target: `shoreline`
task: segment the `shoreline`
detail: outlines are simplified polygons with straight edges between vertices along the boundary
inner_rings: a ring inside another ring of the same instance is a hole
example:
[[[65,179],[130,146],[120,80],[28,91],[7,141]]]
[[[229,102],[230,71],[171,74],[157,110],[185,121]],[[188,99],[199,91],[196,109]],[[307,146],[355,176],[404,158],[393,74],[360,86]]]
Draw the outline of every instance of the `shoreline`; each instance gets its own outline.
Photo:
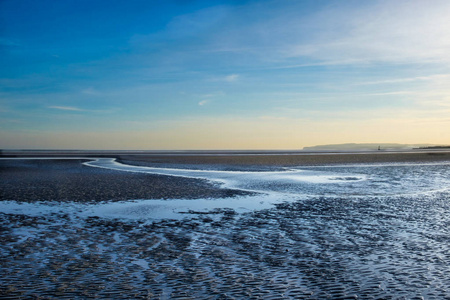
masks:
[[[450,148],[414,148],[410,149],[386,149],[378,150],[374,149],[348,150],[264,150],[87,150],[65,149],[0,149],[0,157],[4,156],[21,155],[34,155],[38,154],[45,155],[53,155],[56,153],[62,153],[66,155],[87,155],[124,155],[128,154],[137,155],[194,155],[239,155],[237,156],[246,155],[310,155],[333,154],[373,154],[408,153],[450,152]]]
[[[400,153],[396,152],[376,152],[374,153],[333,153],[289,154],[273,154],[267,155],[261,154],[255,155],[231,155],[227,154],[217,155],[138,155],[120,155],[116,156],[116,160],[141,165],[152,166],[163,165],[174,165],[178,164],[189,165],[236,166],[278,166],[282,167],[303,166],[315,166],[330,165],[353,164],[380,163],[419,162],[433,162],[450,161],[450,152],[404,152]]]
[[[145,165],[173,165],[177,164],[190,165],[213,165],[270,166],[309,166],[335,164],[385,163],[404,162],[429,162],[450,161],[450,150],[421,150],[399,151],[367,151],[347,152],[343,151],[337,152],[312,152],[290,151],[156,151],[94,151],[34,150],[3,150],[0,154],[0,159],[14,158],[19,159],[35,159],[39,158],[46,159],[81,159],[114,158],[120,161],[132,162]]]

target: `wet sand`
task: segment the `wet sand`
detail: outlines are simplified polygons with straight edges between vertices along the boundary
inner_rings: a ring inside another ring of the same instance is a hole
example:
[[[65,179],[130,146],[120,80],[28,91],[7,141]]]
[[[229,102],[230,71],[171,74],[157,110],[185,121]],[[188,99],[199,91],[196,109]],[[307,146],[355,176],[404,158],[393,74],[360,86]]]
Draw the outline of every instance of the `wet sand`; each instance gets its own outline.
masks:
[[[62,202],[85,202],[114,201],[140,199],[186,199],[228,197],[245,194],[244,192],[221,189],[206,181],[185,178],[115,171],[85,166],[81,164],[90,160],[25,160],[16,159],[12,160],[0,160],[0,200],[14,200],[24,202],[49,201]]]
[[[237,215],[227,212],[217,214],[193,216],[181,221],[168,220],[152,223],[94,218],[83,219],[66,213],[38,216],[0,214],[2,243],[0,247],[0,299],[32,298],[53,299],[302,299],[447,299],[450,295],[447,263],[449,259],[448,247],[449,237],[442,229],[449,225],[449,217],[436,218],[436,208],[441,211],[449,211],[449,200],[423,199],[419,202],[406,199],[335,199],[317,198],[302,202],[280,205],[272,209]]]
[[[303,166],[337,164],[374,163],[417,162],[427,162],[450,161],[450,150],[445,149],[443,150],[407,150],[402,152],[398,151],[363,151],[350,153],[348,152],[314,152],[292,151],[63,151],[59,150],[55,151],[18,150],[14,151],[10,150],[5,150],[0,153],[0,158],[5,157],[17,158],[38,157],[47,157],[51,158],[60,156],[67,157],[111,157],[116,158],[120,161],[134,162],[144,162],[151,163],[155,166],[159,165],[178,164],[197,165],[201,164],[206,165],[217,165],[234,166],[238,165],[249,166]]]
[[[154,222],[82,216],[70,210],[40,214],[0,213],[0,299],[112,299],[358,299],[450,299],[448,271],[449,251],[450,199],[448,193],[441,192],[430,196],[404,197],[319,197],[277,205],[272,208],[241,214],[226,210],[187,214],[184,220],[162,220]],[[1,161],[1,200],[60,202],[113,201],[148,197],[154,199],[174,198],[231,197],[239,195],[238,191],[224,190],[203,180],[105,170],[81,165],[84,160],[25,160]],[[251,167],[383,162],[433,162],[450,160],[449,153],[326,155],[207,156],[153,155],[116,155],[123,162],[156,166],[191,166],[226,169]]]
[[[132,155],[126,155],[122,154],[114,156],[120,161],[135,164],[169,165],[176,164],[222,166],[281,166],[285,167],[294,166],[311,166],[337,164],[387,163],[402,162],[427,162],[450,161],[450,151],[431,151],[419,152],[415,151],[405,152],[381,152],[339,153],[332,154],[322,153],[309,153],[265,154],[252,155],[250,154],[236,154],[232,155],[226,154],[220,154],[200,155],[196,154],[184,155],[165,154],[153,155],[148,154]]]

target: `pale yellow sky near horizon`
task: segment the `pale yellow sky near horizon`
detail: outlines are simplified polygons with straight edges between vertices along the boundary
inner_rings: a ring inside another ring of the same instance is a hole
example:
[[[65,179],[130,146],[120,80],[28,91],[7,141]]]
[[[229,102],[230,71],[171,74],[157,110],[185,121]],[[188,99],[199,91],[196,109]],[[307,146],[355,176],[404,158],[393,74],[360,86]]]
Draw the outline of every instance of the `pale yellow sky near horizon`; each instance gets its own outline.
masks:
[[[319,121],[282,118],[263,118],[251,119],[235,118],[218,120],[211,119],[201,120],[180,121],[148,131],[142,130],[91,131],[87,132],[79,131],[44,131],[32,130],[16,132],[10,132],[0,131],[1,143],[0,148],[5,149],[81,149],[104,150],[247,150],[260,149],[300,149],[304,147],[327,144],[360,143],[438,144],[447,144],[450,139],[449,135],[450,121],[442,121],[438,124],[431,120],[419,122],[415,120],[398,119],[362,120],[356,122],[352,120]]]

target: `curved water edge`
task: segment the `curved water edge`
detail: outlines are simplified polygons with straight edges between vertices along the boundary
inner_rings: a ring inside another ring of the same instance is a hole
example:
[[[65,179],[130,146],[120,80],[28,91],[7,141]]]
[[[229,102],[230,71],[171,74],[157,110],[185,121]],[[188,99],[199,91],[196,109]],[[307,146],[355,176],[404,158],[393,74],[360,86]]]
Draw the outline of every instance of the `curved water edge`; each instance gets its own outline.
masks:
[[[399,197],[432,197],[436,194],[448,192],[450,188],[450,162],[430,163],[412,163],[317,166],[310,167],[286,168],[282,171],[243,171],[199,170],[149,167],[128,165],[118,162],[113,158],[83,158],[92,160],[82,165],[120,171],[183,177],[205,180],[218,184],[220,188],[240,190],[253,193],[253,195],[237,196],[230,198],[196,199],[185,200],[181,199],[158,200],[150,199],[134,199],[118,202],[104,202],[96,204],[50,204],[46,203],[24,204],[12,201],[0,201],[0,209],[5,212],[27,214],[46,214],[54,212],[69,211],[84,217],[95,216],[109,218],[142,219],[152,220],[171,219],[182,219],[193,215],[188,212],[204,213],[227,209],[242,213],[272,208],[277,204],[294,202],[314,198],[322,197],[354,199],[362,198]]]
[[[307,166],[286,168],[282,171],[277,170],[271,171],[234,171],[212,170],[198,170],[136,166],[119,163],[113,158],[101,158],[83,164],[88,166],[105,168],[115,170],[202,179],[220,183],[221,187],[265,194],[303,197],[308,196],[344,196],[348,197],[357,196],[411,196],[430,193],[447,191],[450,186],[450,162],[426,163],[403,163],[336,165],[326,166]]]
[[[168,201],[160,200],[127,202],[122,204],[106,204],[109,209],[97,207],[99,211],[109,210],[118,214],[124,211],[127,216],[133,215],[148,216],[155,215],[174,218],[183,218],[187,215],[179,213],[189,211],[208,211],[226,208],[240,213],[270,208],[277,204],[320,197],[369,198],[390,197],[388,198],[409,197],[417,198],[426,197],[432,197],[437,194],[447,192],[450,188],[450,162],[430,163],[398,163],[331,166],[324,166],[288,168],[282,171],[234,171],[212,170],[198,170],[136,166],[119,163],[112,158],[101,158],[84,164],[90,166],[125,171],[202,179],[217,183],[223,188],[234,189],[257,193],[253,196],[240,196],[232,198],[182,200],[176,199]]]
[[[253,192],[270,192],[271,190],[262,188],[259,183],[259,188],[251,189],[248,187],[261,182],[309,183],[313,184],[330,183],[344,183],[348,181],[362,181],[367,179],[365,175],[355,174],[351,176],[346,176],[345,174],[317,171],[313,171],[302,169],[287,168],[283,171],[233,171],[211,170],[198,170],[175,168],[166,168],[129,165],[117,162],[115,158],[102,158],[82,164],[93,167],[99,167],[113,170],[162,175],[174,176],[190,178],[203,179],[223,184],[223,187],[230,188],[240,189]]]
[[[333,185],[366,180],[366,176],[357,174],[348,175],[336,173],[289,169],[282,171],[267,171],[263,172],[243,171],[199,170],[147,167],[122,164],[111,158],[101,158],[93,161],[84,163],[84,165],[122,171],[201,179],[220,184],[221,188],[233,189],[255,193],[257,195],[226,198],[181,200],[177,199],[165,200],[136,200],[132,202],[110,203],[96,206],[93,210],[97,214],[111,214],[118,217],[137,218],[156,218],[161,219],[168,218],[175,219],[186,218],[186,212],[212,212],[223,209],[230,209],[236,212],[241,213],[270,208],[279,203],[304,199],[309,196],[303,190],[306,186],[313,187],[322,184],[329,184]]]

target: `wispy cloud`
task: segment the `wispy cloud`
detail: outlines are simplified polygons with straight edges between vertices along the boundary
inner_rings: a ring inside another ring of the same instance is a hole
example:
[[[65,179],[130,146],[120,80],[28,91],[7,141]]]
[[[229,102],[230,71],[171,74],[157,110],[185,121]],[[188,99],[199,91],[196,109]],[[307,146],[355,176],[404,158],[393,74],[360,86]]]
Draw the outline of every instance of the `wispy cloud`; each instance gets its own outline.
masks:
[[[371,81],[356,83],[356,85],[368,85],[389,84],[394,84],[410,82],[423,81],[439,81],[446,80],[450,79],[450,74],[434,74],[436,75],[422,76],[403,78],[397,78],[381,80]]]
[[[233,82],[238,80],[240,76],[237,74],[232,74],[230,75],[229,75],[225,77],[225,81],[229,82]]]
[[[165,37],[178,38],[184,38],[189,36],[193,36],[203,32],[209,30],[221,21],[228,13],[230,8],[226,6],[213,6],[211,7],[202,9],[195,12],[178,16],[172,19],[172,21],[168,23],[164,32]]]
[[[71,112],[76,112],[95,113],[113,113],[118,111],[121,110],[117,108],[99,109],[88,109],[71,106],[59,106],[55,105],[57,106],[47,106],[47,108],[54,110],[66,111]]]
[[[67,111],[86,111],[84,110],[76,107],[68,106],[48,106],[48,108],[53,109]]]
[[[102,94],[102,93],[95,89],[91,87],[89,88],[87,88],[81,91],[82,94],[94,96],[98,96]]]
[[[358,5],[351,5],[347,2],[340,2],[322,6],[318,5],[312,12],[301,1],[285,2],[261,1],[244,5],[233,11],[232,17],[223,16],[221,23],[206,32],[202,44],[196,44],[196,51],[209,52],[225,52],[231,55],[241,56],[240,62],[250,63],[262,60],[274,67],[289,68],[313,65],[392,63],[400,64],[421,63],[443,63],[450,64],[450,2],[446,0],[434,0],[430,2],[419,0],[376,0],[357,2]]]
[[[450,1],[436,0],[431,3],[418,0],[408,1],[404,0],[394,1],[381,0],[372,2],[368,5],[354,7],[330,8],[334,11],[323,11],[310,20],[321,24],[316,29],[316,36],[308,41],[295,42],[286,48],[285,55],[292,57],[309,57],[326,61],[341,61],[349,58],[361,63],[384,62],[407,63],[418,63],[441,62],[450,63],[450,20],[448,16],[450,12]],[[332,12],[333,18],[329,18]]]
[[[241,77],[239,74],[228,74],[230,75],[222,76],[213,76],[206,79],[207,81],[218,82],[229,82],[229,83],[238,81]]]
[[[203,99],[198,102],[199,107],[200,106],[203,106],[208,104],[212,102],[215,99],[226,95],[225,94],[223,91],[219,91],[215,92],[206,94],[199,95],[201,96],[199,97]]]
[[[345,2],[312,5],[313,9],[301,1],[265,1],[249,2],[236,8],[225,6],[220,6],[203,9],[193,13],[174,17],[159,33],[132,37],[130,44],[136,53],[147,53],[156,66],[163,66],[162,70],[168,71],[168,65],[177,70],[185,68],[206,66],[209,70],[220,67],[225,67],[239,73],[245,67],[257,69],[283,69],[347,65],[365,65],[377,63],[390,64],[420,64],[437,63],[450,65],[450,3],[446,0],[433,0],[432,3],[419,0],[375,0],[357,2],[357,6]],[[215,74],[211,76],[211,81],[235,82],[241,78],[236,72],[225,76]],[[155,56],[155,52],[148,49],[164,49],[164,56]],[[138,61],[141,66],[143,61],[140,55]],[[175,49],[173,40],[178,40]]]
[[[209,103],[210,101],[208,98],[207,100],[203,100],[198,102],[199,107],[200,106],[203,106]]]

